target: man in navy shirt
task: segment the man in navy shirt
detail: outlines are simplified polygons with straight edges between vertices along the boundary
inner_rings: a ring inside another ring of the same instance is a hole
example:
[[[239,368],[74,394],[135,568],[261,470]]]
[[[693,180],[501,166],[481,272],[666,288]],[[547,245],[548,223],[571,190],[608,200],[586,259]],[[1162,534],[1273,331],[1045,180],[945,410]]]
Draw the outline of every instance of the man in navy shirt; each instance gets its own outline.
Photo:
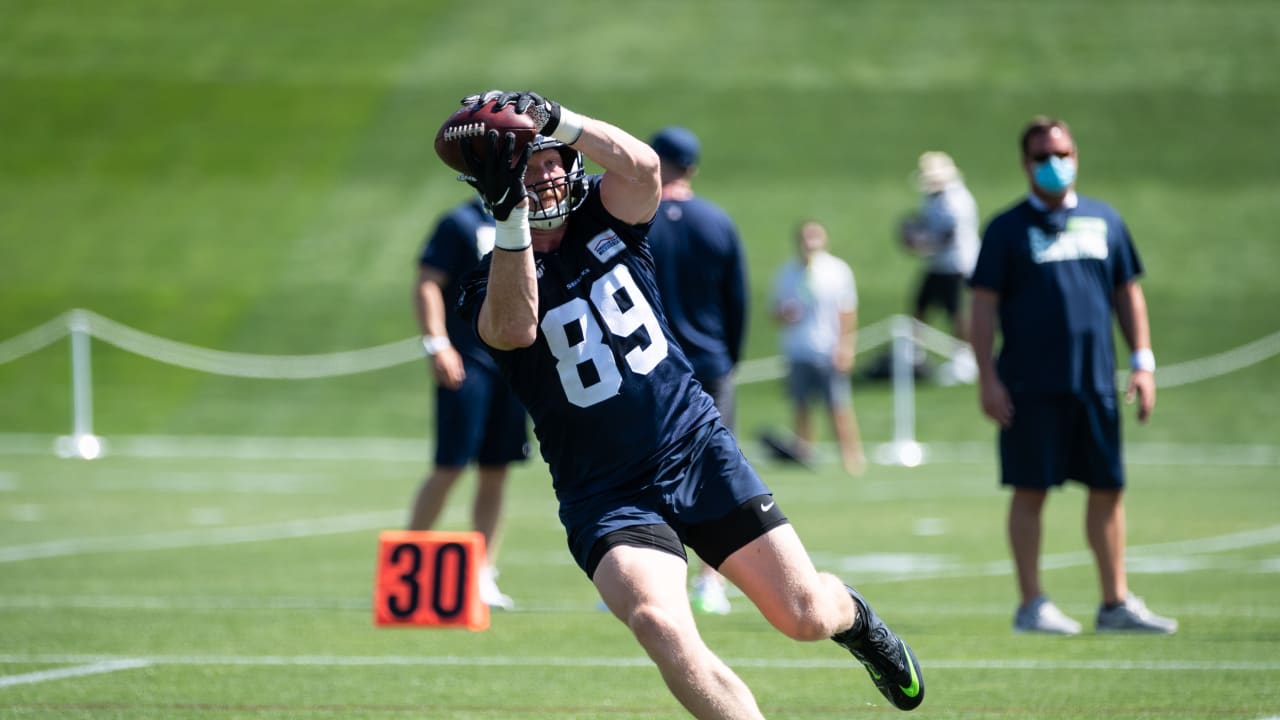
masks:
[[[1146,423],[1155,405],[1154,361],[1145,298],[1137,279],[1143,269],[1124,222],[1113,208],[1098,200],[1076,195],[1077,149],[1067,125],[1059,120],[1038,116],[1025,129],[1021,138],[1022,167],[1030,183],[1030,195],[992,220],[985,231],[977,265],[972,276],[972,339],[979,372],[980,402],[984,412],[998,424],[1002,483],[1013,488],[1008,517],[1008,533],[1022,599],[1014,618],[1014,631],[1077,634],[1081,625],[1064,614],[1042,591],[1039,574],[1042,511],[1049,489],[1072,479],[1087,485],[1086,533],[1099,570],[1102,600],[1094,625],[1098,631],[1176,632],[1177,621],[1155,615],[1128,588],[1124,560],[1125,534],[1123,492],[1125,482],[1116,396],[1112,314],[1132,352],[1127,400],[1138,399],[1138,421]],[[1003,337],[998,362],[992,359],[997,320]]]
[[[515,602],[496,586],[496,566],[502,509],[509,463],[528,458],[528,444],[525,413],[470,326],[447,309],[456,306],[461,278],[493,249],[494,221],[477,198],[452,209],[437,223],[419,257],[419,269],[414,295],[415,312],[436,385],[434,465],[415,496],[409,526],[411,530],[429,530],[435,525],[450,493],[468,464],[475,462],[477,479],[471,514],[473,528],[485,538],[487,566],[480,571],[480,593],[483,601],[492,607],[510,610]]]
[[[701,150],[699,139],[687,128],[672,126],[658,131],[649,143],[661,160],[661,201],[647,237],[656,268],[663,312],[675,337],[693,368],[695,379],[712,398],[723,422],[730,430],[734,430],[735,392],[732,372],[740,357],[745,337],[746,295],[746,271],[743,251],[736,226],[724,210],[693,192],[692,180],[697,171]],[[692,600],[696,611],[723,615],[731,610],[723,579],[709,566],[703,563],[694,581]]]
[[[467,105],[494,100],[531,116],[541,136],[517,155],[514,135],[490,130],[485,154],[462,146],[471,182],[496,218],[495,251],[466,279],[458,310],[471,321],[530,414],[551,474],[570,550],[613,614],[625,623],[659,669],[671,692],[694,717],[749,720],[763,717],[749,688],[701,641],[686,592],[686,545],[738,586],[776,628],[797,641],[832,638],[865,665],[878,689],[896,707],[913,710],[924,698],[923,680],[911,650],[873,613],[863,598],[834,576],[816,571],[801,541],[719,417],[710,396],[702,391],[661,310],[653,257],[645,236],[660,202],[659,158],[649,146],[611,124],[576,114],[534,93],[493,91],[464,100]],[[583,174],[582,154],[604,168],[602,176]]]

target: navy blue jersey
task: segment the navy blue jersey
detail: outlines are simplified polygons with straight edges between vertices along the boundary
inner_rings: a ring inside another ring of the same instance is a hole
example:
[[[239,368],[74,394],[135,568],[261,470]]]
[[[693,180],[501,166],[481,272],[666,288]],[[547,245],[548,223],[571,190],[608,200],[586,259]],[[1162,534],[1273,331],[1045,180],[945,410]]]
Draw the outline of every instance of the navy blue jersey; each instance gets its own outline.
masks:
[[[746,289],[746,269],[737,228],[725,212],[709,201],[694,197],[687,200],[663,200],[648,235],[657,271],[657,280],[665,314],[675,336],[694,368],[695,375],[705,386],[727,375],[739,361],[745,337]]]
[[[1115,210],[1101,201],[1079,196],[1077,207],[1045,212],[1026,199],[993,219],[986,229],[971,287],[989,289],[998,294],[1002,344],[996,370],[1007,387],[1013,392],[1110,394],[1115,392],[1115,358],[1112,325],[1114,293],[1142,273],[1142,265],[1123,220]]]
[[[718,417],[711,398],[698,388],[690,365],[674,339],[660,310],[652,256],[645,238],[648,224],[628,225],[607,214],[599,195],[599,176],[589,176],[587,199],[569,218],[562,243],[555,252],[534,253],[538,276],[538,336],[531,346],[510,351],[489,350],[530,415],[561,504],[612,491],[649,475],[670,449],[697,428]],[[474,323],[486,293],[490,257],[466,278],[458,312]]]
[[[477,266],[482,257],[492,250],[495,236],[494,222],[478,198],[455,208],[442,217],[427,240],[419,257],[419,264],[436,269],[447,276],[447,282],[441,289],[446,309],[456,307],[462,278]],[[452,344],[465,359],[478,363],[492,371],[496,371],[496,365],[476,336],[473,326],[452,312],[446,312],[446,330]]]

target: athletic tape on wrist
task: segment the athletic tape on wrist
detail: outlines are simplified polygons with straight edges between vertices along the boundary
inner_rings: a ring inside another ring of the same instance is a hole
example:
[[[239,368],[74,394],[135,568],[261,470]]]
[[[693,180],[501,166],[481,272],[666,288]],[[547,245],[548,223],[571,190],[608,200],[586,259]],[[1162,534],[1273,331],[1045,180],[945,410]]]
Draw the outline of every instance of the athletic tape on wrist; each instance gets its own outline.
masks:
[[[559,125],[551,132],[552,137],[567,144],[572,144],[578,140],[582,134],[584,121],[584,117],[561,106]]]
[[[1147,347],[1133,351],[1131,355],[1130,362],[1131,369],[1135,371],[1141,371],[1154,372],[1156,368],[1156,363],[1153,351]]]
[[[531,241],[528,206],[513,208],[507,220],[495,222],[495,247],[507,251],[521,251],[531,246]]]

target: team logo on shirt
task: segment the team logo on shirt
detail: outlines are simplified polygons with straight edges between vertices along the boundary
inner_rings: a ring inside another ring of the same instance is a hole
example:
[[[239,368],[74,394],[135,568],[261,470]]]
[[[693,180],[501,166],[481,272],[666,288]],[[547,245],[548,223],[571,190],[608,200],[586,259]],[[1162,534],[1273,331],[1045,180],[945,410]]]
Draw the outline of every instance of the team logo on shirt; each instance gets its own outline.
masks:
[[[602,262],[606,261],[621,252],[626,246],[613,230],[606,230],[593,237],[587,244],[588,249]]]
[[[1073,217],[1068,219],[1066,229],[1059,233],[1049,234],[1037,227],[1029,228],[1030,247],[1033,261],[1038,264],[1078,260],[1104,260],[1108,258],[1107,225],[1105,219],[1090,217]]]

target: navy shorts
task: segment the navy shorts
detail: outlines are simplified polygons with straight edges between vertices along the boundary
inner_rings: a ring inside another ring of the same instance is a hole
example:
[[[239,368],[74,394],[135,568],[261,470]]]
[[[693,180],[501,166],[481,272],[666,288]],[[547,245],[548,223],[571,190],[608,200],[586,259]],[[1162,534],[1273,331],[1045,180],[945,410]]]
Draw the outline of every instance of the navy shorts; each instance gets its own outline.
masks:
[[[465,362],[466,379],[456,391],[437,386],[436,399],[436,439],[435,464],[446,467],[463,467],[474,461],[481,465],[502,465],[528,458],[529,452],[526,417],[524,409],[501,377],[471,362]]]
[[[852,389],[850,376],[836,369],[832,361],[816,362],[789,360],[786,384],[788,397],[798,405],[806,405],[816,397],[829,408],[841,408],[849,406],[852,402]]]
[[[1012,426],[1000,430],[999,441],[1003,485],[1028,489],[1048,489],[1072,479],[1096,489],[1121,489],[1126,485],[1122,457],[1120,422],[1116,397],[1112,395],[1052,395],[1013,393],[1011,397],[1015,410]]]
[[[669,526],[682,544],[687,545],[715,567],[728,555],[770,528],[757,528],[754,535],[737,531],[737,547],[725,548],[707,537],[697,528],[734,518],[746,502],[772,493],[742,454],[733,435],[718,420],[700,427],[684,439],[684,447],[673,448],[662,462],[648,474],[610,492],[562,504],[560,515],[574,559],[590,578],[603,552],[592,555],[598,543],[610,533],[640,526]],[[786,523],[786,519],[778,512],[765,518],[764,522]],[[771,501],[765,501],[765,513],[778,510]],[[654,530],[654,537],[660,540],[665,530]],[[646,544],[667,549],[661,541]]]

